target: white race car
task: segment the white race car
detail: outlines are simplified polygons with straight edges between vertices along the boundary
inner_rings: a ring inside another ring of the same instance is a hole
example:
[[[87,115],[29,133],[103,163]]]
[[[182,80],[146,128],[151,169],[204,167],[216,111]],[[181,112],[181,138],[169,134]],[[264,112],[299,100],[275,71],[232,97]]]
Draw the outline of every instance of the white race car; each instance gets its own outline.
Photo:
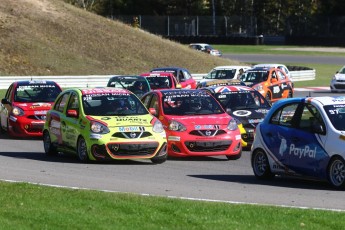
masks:
[[[344,92],[345,90],[345,66],[343,66],[340,70],[336,72],[336,73],[333,77],[330,83],[330,88],[332,92]]]
[[[272,107],[263,122],[259,123],[256,129],[254,140],[251,150],[251,158],[252,166],[255,176],[260,179],[264,179],[273,178],[275,174],[284,174],[329,181],[335,188],[345,188],[345,182],[345,96],[334,97],[326,96],[324,97],[290,98],[276,102]]]

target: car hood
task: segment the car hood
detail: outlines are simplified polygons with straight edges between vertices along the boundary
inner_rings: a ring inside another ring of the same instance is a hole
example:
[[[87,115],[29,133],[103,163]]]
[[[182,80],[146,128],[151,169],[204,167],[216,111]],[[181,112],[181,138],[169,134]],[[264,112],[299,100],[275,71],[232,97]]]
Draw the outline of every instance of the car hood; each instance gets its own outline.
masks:
[[[224,113],[225,114],[220,114],[216,115],[216,114],[211,115],[207,115],[183,116],[167,116],[165,117],[169,120],[175,120],[183,124],[187,127],[189,126],[202,125],[228,125],[229,121],[231,118],[228,114]]]
[[[109,127],[122,127],[126,126],[127,127],[132,126],[141,126],[148,127],[152,126],[151,124],[151,120],[153,119],[152,115],[148,114],[146,115],[124,116],[88,116],[92,119],[101,121],[108,124]]]
[[[233,117],[239,120],[242,124],[246,125],[247,124],[252,124],[256,126],[258,123],[262,122],[264,118],[267,114],[269,110],[270,109],[265,108],[262,108],[258,109],[244,109],[231,111],[230,114]]]
[[[345,74],[336,74],[335,76],[336,80],[345,80]]]
[[[12,103],[12,106],[16,106],[19,107],[25,111],[33,111],[44,110],[48,110],[52,107],[53,103],[45,102],[26,103],[21,103],[16,102]]]

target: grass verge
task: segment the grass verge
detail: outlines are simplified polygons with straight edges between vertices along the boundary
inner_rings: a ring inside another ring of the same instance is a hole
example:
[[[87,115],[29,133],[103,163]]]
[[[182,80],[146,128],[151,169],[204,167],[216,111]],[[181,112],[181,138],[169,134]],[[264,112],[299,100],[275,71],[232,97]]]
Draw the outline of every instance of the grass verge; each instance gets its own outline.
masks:
[[[294,208],[282,208],[267,206],[245,205],[212,202],[194,201],[157,197],[146,197],[132,194],[112,193],[41,186],[24,183],[10,183],[0,182],[0,202],[2,207],[0,211],[0,229],[134,229],[231,229],[267,229],[268,225],[272,229],[342,229],[345,224],[345,212],[300,209]]]

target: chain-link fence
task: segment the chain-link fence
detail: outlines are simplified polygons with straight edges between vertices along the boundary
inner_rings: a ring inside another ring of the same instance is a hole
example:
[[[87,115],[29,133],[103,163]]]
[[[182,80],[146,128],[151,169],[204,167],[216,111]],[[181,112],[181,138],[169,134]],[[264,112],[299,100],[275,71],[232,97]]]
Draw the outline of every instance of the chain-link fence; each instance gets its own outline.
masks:
[[[147,16],[141,15],[137,16],[129,15],[116,15],[110,17],[132,25],[137,19],[139,22],[139,26],[143,29],[155,34],[167,37],[172,36],[259,36],[257,35],[271,36],[345,36],[345,16],[339,17],[313,16],[315,17],[291,16],[287,18],[282,18],[278,21],[274,19],[259,19],[255,17],[245,16],[234,16],[230,17],[224,16],[185,16]]]

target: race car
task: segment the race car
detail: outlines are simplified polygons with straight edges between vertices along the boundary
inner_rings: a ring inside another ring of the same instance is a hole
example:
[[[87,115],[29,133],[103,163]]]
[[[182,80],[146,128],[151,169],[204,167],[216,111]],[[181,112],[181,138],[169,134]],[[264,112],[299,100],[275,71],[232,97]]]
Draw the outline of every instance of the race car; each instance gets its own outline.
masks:
[[[44,150],[47,155],[54,155],[60,152],[72,153],[78,157],[81,162],[96,161],[105,161],[131,159],[149,159],[154,163],[162,163],[166,161],[167,157],[167,151],[166,134],[161,123],[156,117],[152,116],[137,97],[131,92],[125,89],[109,88],[78,88],[66,90],[58,96],[53,108],[47,114],[47,118],[43,130],[43,142]]]
[[[127,89],[134,93],[134,94],[140,98],[143,95],[151,90],[150,85],[146,78],[142,76],[130,75],[117,75],[110,78],[107,84],[107,87],[113,87],[118,88]]]
[[[251,159],[253,171],[255,176],[260,179],[268,179],[273,178],[275,174],[280,174],[320,180],[328,180],[330,184],[336,188],[345,188],[345,123],[345,96],[334,97],[326,96],[321,97],[292,98],[279,101],[273,105],[263,122],[259,123],[256,129],[254,141],[251,150]]]
[[[198,84],[197,88],[203,87],[205,84],[207,82],[215,80],[228,79],[238,79],[238,77],[242,75],[245,71],[251,68],[250,66],[218,66],[214,68],[211,71],[199,81]]]
[[[289,98],[293,97],[294,89],[291,81],[289,78],[281,69],[277,68],[257,67],[259,68],[253,68],[245,72],[240,76],[240,80],[244,82],[248,86],[253,88],[261,93],[266,99],[268,101],[273,103],[283,98]]]
[[[182,85],[181,86],[181,88],[191,89],[195,89],[197,85],[197,83],[195,79],[194,80],[191,74],[187,69],[179,67],[158,67],[160,68],[155,68],[150,71],[150,72],[155,73],[161,72],[172,73],[176,79],[178,84]]]
[[[2,132],[7,132],[10,136],[17,137],[42,137],[42,130],[45,120],[47,111],[50,109],[56,98],[62,90],[58,84],[54,81],[34,80],[24,80],[22,81],[16,81],[11,84],[6,92],[5,97],[1,100],[0,109],[0,118],[1,124],[0,128]]]
[[[213,95],[220,103],[225,111],[229,113],[236,121],[241,132],[242,146],[244,149],[248,149],[251,147],[254,137],[254,131],[258,123],[262,122],[271,107],[271,105],[260,93],[253,89],[249,87],[236,84],[232,85],[217,85],[203,88],[202,89],[207,91]]]
[[[188,90],[182,89],[180,90],[164,90],[152,91],[143,96],[141,99],[146,107],[153,111],[153,113],[162,123],[167,135],[168,145],[168,155],[174,157],[205,156],[213,156],[224,155],[230,160],[234,160],[240,158],[242,150],[240,133],[235,120],[223,110],[220,104],[216,101],[214,97],[207,92],[202,90]]]
[[[146,73],[143,73],[139,75],[142,76],[146,78],[149,83],[150,87],[152,90],[167,89],[172,89],[181,88],[181,87],[180,83],[179,85],[176,79],[172,73],[162,72],[150,72]]]
[[[330,83],[330,88],[331,92],[345,92],[345,66],[343,66],[340,70],[336,72],[332,79]]]

